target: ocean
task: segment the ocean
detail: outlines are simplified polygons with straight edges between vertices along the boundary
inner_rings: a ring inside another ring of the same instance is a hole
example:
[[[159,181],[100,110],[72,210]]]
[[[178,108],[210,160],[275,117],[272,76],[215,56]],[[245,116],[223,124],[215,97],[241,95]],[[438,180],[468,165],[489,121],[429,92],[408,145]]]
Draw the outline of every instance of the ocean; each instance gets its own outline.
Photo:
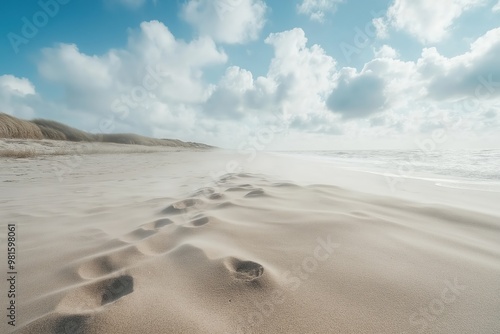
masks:
[[[467,150],[439,150],[426,152],[422,150],[360,150],[338,151],[315,151],[281,152],[282,154],[335,164],[338,167],[346,169],[378,174],[393,178],[413,178],[434,181],[436,185],[441,186],[490,191],[500,191],[500,149]]]

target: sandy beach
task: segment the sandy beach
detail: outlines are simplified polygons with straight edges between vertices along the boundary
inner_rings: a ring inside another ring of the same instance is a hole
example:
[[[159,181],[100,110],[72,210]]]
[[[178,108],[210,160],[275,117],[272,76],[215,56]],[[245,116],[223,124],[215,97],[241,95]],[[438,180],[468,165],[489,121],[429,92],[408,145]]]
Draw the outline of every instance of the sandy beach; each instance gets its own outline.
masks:
[[[1,323],[3,333],[267,333],[495,333],[500,329],[500,213],[497,206],[499,193],[438,187],[423,180],[407,181],[404,190],[393,193],[382,176],[342,169],[334,165],[261,152],[250,163],[240,154],[217,150],[195,152],[187,149],[160,152],[75,155],[44,155],[27,159],[0,159],[0,218],[3,237],[10,223],[15,225],[16,251],[16,327]],[[2,279],[2,291],[8,290],[10,282]]]
[[[391,0],[369,1],[321,0],[89,0],[0,1],[0,181],[0,334],[500,334],[500,0]]]

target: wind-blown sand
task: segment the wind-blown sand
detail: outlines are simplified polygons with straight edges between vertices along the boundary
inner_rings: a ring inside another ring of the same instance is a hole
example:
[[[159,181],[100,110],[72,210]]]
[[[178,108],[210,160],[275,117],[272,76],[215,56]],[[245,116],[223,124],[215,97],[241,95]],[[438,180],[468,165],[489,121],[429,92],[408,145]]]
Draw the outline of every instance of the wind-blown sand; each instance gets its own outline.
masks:
[[[151,146],[131,144],[106,143],[90,142],[77,142],[53,140],[10,139],[0,139],[0,158],[7,157],[29,157],[59,155],[63,155],[74,160],[80,160],[80,156],[92,154],[108,154],[131,153],[146,153],[169,152],[173,152],[181,150],[186,150],[186,148],[181,146]],[[206,148],[193,148],[188,148],[193,151],[198,150],[206,150]],[[62,159],[63,161],[69,159]]]
[[[381,176],[339,169],[334,166],[262,154],[250,163],[242,163],[243,170],[228,174],[227,167],[248,157],[220,151],[208,152],[181,151],[147,154],[84,155],[61,175],[56,172],[67,156],[43,156],[31,159],[1,159],[0,218],[3,238],[9,222],[17,224],[18,274],[17,322],[15,328],[7,325],[3,315],[2,332],[33,333],[490,333],[500,333],[500,210],[496,207],[500,193],[439,188],[426,181],[407,181],[404,191],[392,193]],[[7,299],[3,295],[0,301],[5,314]],[[2,291],[6,291],[6,281],[2,279]]]

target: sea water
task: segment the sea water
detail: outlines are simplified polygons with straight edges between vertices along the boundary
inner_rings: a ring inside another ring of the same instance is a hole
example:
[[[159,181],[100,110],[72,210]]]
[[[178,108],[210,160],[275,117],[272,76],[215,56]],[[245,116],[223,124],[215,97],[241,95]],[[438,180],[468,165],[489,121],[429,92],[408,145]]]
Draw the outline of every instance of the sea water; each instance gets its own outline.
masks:
[[[393,178],[414,178],[432,181],[439,186],[500,192],[500,149],[486,149],[482,150],[441,150],[437,151],[409,150],[360,150],[338,151],[316,151],[280,152],[283,154],[331,163],[341,168],[384,175]]]

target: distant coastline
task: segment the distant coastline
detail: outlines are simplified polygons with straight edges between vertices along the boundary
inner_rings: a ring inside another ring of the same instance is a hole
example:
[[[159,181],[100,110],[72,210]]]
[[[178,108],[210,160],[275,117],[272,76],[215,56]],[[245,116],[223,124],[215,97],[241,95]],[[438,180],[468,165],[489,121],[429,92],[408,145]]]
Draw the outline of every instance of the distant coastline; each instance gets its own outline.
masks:
[[[77,147],[73,144],[79,144],[79,147],[86,144],[86,152],[91,152],[101,151],[94,148],[88,151],[89,144],[110,144],[108,145],[118,144],[123,146],[134,145],[153,147],[168,148],[210,149],[215,147],[209,145],[193,142],[185,142],[175,139],[158,139],[130,133],[102,134],[94,134],[83,131],[58,122],[44,119],[24,120],[4,113],[0,113],[0,139],[5,139],[0,147],[0,156],[7,157],[28,157],[43,154],[65,154],[66,148],[54,151],[40,150],[29,147],[18,148],[19,141],[12,140],[32,140],[43,146],[58,147],[65,146],[64,143],[48,144],[47,141],[51,141],[74,142],[68,145]],[[109,153],[113,151],[121,152],[125,147],[118,147],[118,149],[106,150],[102,153]],[[147,148],[138,150],[137,148],[133,151],[150,152]]]
[[[29,121],[20,119],[4,113],[0,113],[0,138],[9,139],[33,139],[40,140],[44,139],[69,141],[78,142],[97,142],[136,145],[153,146],[180,147],[195,148],[213,148],[213,146],[194,142],[185,142],[175,139],[158,139],[130,133],[104,134],[94,134],[83,131],[55,121],[40,119],[36,119]]]

